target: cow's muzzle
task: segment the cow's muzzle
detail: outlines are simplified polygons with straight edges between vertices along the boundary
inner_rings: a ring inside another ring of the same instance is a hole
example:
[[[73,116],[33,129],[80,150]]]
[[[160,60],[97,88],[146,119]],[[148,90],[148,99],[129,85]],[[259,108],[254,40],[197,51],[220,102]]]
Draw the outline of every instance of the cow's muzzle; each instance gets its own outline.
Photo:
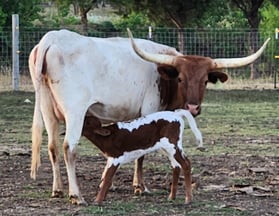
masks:
[[[185,109],[189,110],[190,112],[194,117],[200,114],[201,110],[201,109],[200,105],[192,104],[186,104]]]

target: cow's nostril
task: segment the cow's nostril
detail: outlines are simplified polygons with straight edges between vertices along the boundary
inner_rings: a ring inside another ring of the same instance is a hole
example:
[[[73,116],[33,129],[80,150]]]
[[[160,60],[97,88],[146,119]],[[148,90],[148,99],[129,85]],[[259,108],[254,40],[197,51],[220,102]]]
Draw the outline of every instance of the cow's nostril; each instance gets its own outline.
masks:
[[[197,116],[200,112],[200,106],[195,104],[186,104],[185,109],[189,110],[193,116]]]

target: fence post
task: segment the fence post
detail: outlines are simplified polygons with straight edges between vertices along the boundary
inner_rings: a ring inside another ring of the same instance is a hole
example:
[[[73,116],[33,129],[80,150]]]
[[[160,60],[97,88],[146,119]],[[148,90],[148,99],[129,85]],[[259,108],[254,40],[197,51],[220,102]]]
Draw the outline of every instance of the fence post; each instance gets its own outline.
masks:
[[[275,66],[274,75],[274,88],[276,88],[276,84],[277,80],[276,78],[277,78],[276,68]],[[277,28],[275,28],[275,39],[277,40],[278,39],[279,29]],[[274,57],[276,60],[279,59],[279,55],[275,55]],[[275,64],[276,66],[276,62],[275,60]]]
[[[18,14],[13,14],[12,17],[12,55],[13,55],[12,59],[13,61],[12,66],[13,64],[12,71],[12,80],[13,90],[19,90],[19,79],[20,81],[19,72],[19,33],[19,18]]]

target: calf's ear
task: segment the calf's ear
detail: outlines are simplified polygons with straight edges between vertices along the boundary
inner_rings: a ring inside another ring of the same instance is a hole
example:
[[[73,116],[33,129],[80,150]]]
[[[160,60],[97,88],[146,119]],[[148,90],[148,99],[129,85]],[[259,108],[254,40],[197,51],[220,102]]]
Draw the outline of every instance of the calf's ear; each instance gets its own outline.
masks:
[[[209,82],[213,83],[215,84],[218,80],[218,79],[222,82],[223,82],[227,81],[228,77],[229,76],[225,73],[220,71],[213,71],[208,73],[208,78]]]
[[[104,136],[109,136],[111,133],[111,131],[107,129],[103,128],[97,128],[99,129],[94,129],[93,132],[99,135]]]

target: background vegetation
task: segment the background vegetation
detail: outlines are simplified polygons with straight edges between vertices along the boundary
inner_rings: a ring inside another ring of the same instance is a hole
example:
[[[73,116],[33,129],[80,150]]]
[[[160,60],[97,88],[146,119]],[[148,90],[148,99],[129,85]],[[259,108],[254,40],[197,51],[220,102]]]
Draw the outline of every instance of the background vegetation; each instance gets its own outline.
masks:
[[[147,36],[146,30],[150,25],[159,35],[164,35],[166,39],[160,39],[155,41],[173,46],[186,54],[200,54],[193,52],[197,49],[204,49],[204,55],[212,56],[206,52],[207,48],[215,45],[210,43],[217,38],[207,38],[201,34],[199,35],[194,33],[202,30],[223,32],[233,31],[238,28],[241,33],[249,31],[247,39],[236,35],[234,36],[246,41],[245,53],[240,53],[241,48],[233,44],[224,51],[229,52],[233,50],[239,50],[233,54],[238,55],[247,55],[247,51],[251,53],[258,49],[264,39],[273,35],[274,30],[277,26],[277,21],[279,17],[279,3],[275,0],[232,0],[228,1],[216,0],[192,0],[188,1],[182,0],[147,0],[143,1],[137,0],[23,0],[0,0],[0,42],[1,71],[3,74],[3,66],[11,65],[11,15],[15,13],[19,14],[20,20],[20,28],[30,32],[34,33],[34,37],[27,34],[20,34],[21,44],[28,42],[28,46],[21,46],[21,52],[22,64],[25,64],[31,49],[37,41],[43,34],[51,29],[67,28],[79,32],[84,35],[108,37],[113,36],[126,36],[126,28],[128,27],[137,31],[134,36],[146,38]],[[274,63],[263,63],[259,66],[257,62],[250,66],[249,76],[252,79],[268,74],[273,74]],[[224,50],[224,44],[228,45],[227,38],[222,38],[217,44],[216,49]],[[276,42],[272,47],[269,45],[268,49],[278,50],[279,47]],[[273,51],[268,51],[269,55],[266,59],[273,59],[274,55]],[[170,45],[168,39],[170,35],[175,37]],[[169,28],[175,28],[175,31],[169,30]],[[263,65],[270,70],[263,69]],[[224,57],[222,52],[219,57]],[[3,65],[3,59],[7,62]],[[195,39],[190,38],[194,35]],[[190,32],[185,29],[191,29]]]

